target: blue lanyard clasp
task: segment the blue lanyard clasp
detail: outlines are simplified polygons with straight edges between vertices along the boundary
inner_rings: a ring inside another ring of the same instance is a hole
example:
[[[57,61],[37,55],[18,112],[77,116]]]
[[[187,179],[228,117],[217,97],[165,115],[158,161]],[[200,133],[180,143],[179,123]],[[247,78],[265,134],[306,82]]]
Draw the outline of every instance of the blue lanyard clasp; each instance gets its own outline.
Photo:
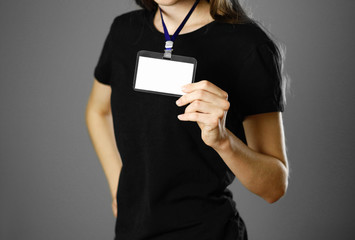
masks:
[[[163,58],[170,59],[171,59],[173,48],[173,41],[169,40],[165,42],[165,47],[164,54]]]

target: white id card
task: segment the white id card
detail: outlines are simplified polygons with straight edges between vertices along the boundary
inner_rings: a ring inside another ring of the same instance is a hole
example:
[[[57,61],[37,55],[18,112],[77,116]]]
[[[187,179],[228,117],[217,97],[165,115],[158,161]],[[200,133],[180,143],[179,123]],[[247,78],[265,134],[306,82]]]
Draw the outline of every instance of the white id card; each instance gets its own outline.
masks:
[[[197,64],[197,60],[195,58],[191,57],[176,55],[172,55],[171,59],[163,59],[163,53],[155,52],[145,50],[141,50],[137,53],[137,57],[135,71],[133,85],[133,89],[136,91],[147,92],[171,96],[175,96],[179,97],[185,94],[181,89],[182,86],[194,82]]]

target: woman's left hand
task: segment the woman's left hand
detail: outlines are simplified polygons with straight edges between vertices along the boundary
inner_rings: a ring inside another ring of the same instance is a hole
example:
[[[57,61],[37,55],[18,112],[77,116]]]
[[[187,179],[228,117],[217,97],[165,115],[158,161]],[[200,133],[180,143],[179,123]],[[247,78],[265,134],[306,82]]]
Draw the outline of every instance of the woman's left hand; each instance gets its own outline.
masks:
[[[202,139],[207,145],[216,149],[219,148],[226,138],[227,134],[225,127],[225,123],[227,112],[230,106],[227,92],[226,92],[207,80],[201,80],[201,81],[185,85],[185,88],[181,90],[187,93],[181,97],[175,102],[179,106],[183,106],[190,103],[185,109],[185,113],[178,115],[178,119],[185,121],[196,121],[201,130],[201,135]]]

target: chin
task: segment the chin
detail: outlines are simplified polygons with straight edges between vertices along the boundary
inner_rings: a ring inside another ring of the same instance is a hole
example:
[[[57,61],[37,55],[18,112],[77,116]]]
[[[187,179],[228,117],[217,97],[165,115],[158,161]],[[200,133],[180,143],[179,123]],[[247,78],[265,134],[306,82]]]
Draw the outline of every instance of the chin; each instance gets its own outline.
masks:
[[[182,0],[154,0],[158,5],[163,6],[170,6],[175,4],[179,2],[180,1],[184,1]]]

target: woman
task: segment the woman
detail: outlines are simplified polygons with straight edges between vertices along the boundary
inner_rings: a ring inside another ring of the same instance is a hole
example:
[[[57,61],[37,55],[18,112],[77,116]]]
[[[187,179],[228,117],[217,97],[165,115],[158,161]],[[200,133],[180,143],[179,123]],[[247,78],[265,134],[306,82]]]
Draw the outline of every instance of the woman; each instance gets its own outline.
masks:
[[[188,239],[205,239],[232,240],[247,239],[246,227],[237,210],[232,193],[227,187],[236,178],[250,191],[270,203],[275,202],[285,194],[288,183],[288,168],[281,113],[284,109],[284,80],[281,75],[282,66],[281,57],[275,44],[261,28],[245,15],[238,2],[227,0],[136,0],[142,8],[117,16],[112,24],[94,73],[95,79],[87,106],[86,119],[90,136],[108,181],[113,199],[112,206],[116,218],[115,239],[122,240],[152,239],[157,240]],[[164,31],[172,35],[191,9],[192,13],[175,40],[172,54],[193,57],[198,61],[194,83],[187,84],[181,97],[135,91],[132,86],[134,76],[137,52],[143,49],[163,53],[165,41]]]

